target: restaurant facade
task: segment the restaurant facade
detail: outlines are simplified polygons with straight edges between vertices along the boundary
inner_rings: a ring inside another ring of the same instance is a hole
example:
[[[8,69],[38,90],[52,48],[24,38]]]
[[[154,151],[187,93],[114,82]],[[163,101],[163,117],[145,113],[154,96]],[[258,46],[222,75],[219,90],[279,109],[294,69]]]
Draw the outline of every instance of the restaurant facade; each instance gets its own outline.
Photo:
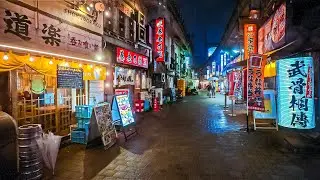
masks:
[[[69,126],[74,123],[72,114],[76,105],[89,104],[93,105],[105,101],[104,90],[106,78],[110,72],[106,72],[110,62],[110,60],[102,54],[103,14],[103,9],[99,9],[99,6],[94,7],[76,2],[59,0],[55,4],[48,1],[5,1],[0,4],[1,17],[0,26],[0,66],[2,93],[7,94],[0,102],[2,110],[13,116],[17,120],[18,125],[29,124],[41,124],[44,131],[51,131],[55,133],[63,135],[69,133]]]

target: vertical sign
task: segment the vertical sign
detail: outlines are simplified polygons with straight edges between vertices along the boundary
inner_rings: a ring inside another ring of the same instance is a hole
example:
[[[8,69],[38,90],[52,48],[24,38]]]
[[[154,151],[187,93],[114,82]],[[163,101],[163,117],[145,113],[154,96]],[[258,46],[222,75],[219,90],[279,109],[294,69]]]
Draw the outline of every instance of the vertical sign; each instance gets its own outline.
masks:
[[[257,40],[258,42],[257,35],[257,25],[255,24],[245,24],[244,27],[244,58],[245,60],[249,59],[251,53],[257,53],[258,49],[257,44],[258,46]]]
[[[264,64],[263,57],[260,55],[251,55],[249,60],[248,63],[247,81],[248,85],[247,86],[248,92],[247,96],[248,100],[247,99],[248,105],[248,110],[264,111],[265,110],[263,98],[264,82]]]
[[[214,77],[216,74],[216,62],[212,62],[212,73]]]
[[[310,129],[315,127],[314,106],[314,82],[313,61],[312,57],[300,57],[296,58],[292,58],[279,60],[277,63],[277,82],[278,82],[277,86],[278,96],[277,100],[278,108],[278,113],[279,125],[290,128],[303,129]]]
[[[242,100],[243,96],[243,87],[242,72],[240,71],[235,71],[234,78],[234,83],[235,81],[234,88],[234,94],[236,98],[236,100]]]
[[[164,62],[165,60],[164,54],[165,50],[165,22],[164,18],[159,18],[157,20],[156,18],[155,35],[154,41],[155,39],[154,46],[154,53],[155,51],[158,55],[157,59],[156,57],[156,62]]]
[[[224,54],[221,54],[221,60],[220,58],[221,63],[220,61],[221,66],[220,64],[221,69],[220,69],[222,73],[224,65],[223,66],[224,62],[224,59],[223,61],[224,57]]]

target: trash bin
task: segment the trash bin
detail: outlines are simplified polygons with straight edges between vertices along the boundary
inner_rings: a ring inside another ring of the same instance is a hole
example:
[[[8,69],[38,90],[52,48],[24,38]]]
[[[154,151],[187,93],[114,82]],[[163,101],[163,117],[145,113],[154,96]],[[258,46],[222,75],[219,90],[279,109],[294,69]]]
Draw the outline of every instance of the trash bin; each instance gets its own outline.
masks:
[[[17,176],[19,171],[18,151],[18,147],[17,136],[18,135],[17,124],[15,120],[8,114],[4,112],[0,111],[0,179],[16,179]]]

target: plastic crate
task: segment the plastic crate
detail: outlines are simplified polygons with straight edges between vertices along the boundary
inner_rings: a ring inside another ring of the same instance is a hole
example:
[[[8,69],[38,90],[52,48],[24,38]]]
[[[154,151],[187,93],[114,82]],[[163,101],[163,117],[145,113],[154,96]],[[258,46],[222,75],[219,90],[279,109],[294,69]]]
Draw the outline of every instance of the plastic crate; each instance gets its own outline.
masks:
[[[83,105],[79,106],[74,107],[76,108],[76,112],[75,114],[76,118],[91,118],[92,113],[93,109],[93,106],[86,105]]]
[[[80,128],[85,128],[85,124],[90,122],[90,118],[79,118],[75,119],[77,120],[77,127]]]
[[[88,123],[85,123],[84,129],[85,129],[86,136],[88,137],[89,134],[90,122],[86,122]]]
[[[83,144],[87,144],[87,138],[86,134],[85,129],[76,129],[72,131],[71,134],[71,142],[76,143]]]

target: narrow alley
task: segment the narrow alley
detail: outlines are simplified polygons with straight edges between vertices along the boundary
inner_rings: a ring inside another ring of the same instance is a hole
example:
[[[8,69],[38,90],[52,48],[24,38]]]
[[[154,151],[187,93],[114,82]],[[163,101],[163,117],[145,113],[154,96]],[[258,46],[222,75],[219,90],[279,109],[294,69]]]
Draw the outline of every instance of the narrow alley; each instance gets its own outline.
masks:
[[[218,94],[216,98],[209,98],[204,95],[184,98],[181,103],[165,106],[161,113],[147,113],[138,118],[139,135],[132,138],[127,142],[122,142],[118,145],[113,147],[105,152],[101,151],[100,155],[94,150],[86,150],[86,153],[92,153],[100,157],[89,166],[87,157],[84,163],[79,162],[80,156],[91,156],[80,151],[80,155],[72,152],[66,157],[59,155],[55,179],[88,179],[92,178],[96,180],[105,179],[166,179],[170,180],[187,179],[306,179],[316,179],[319,174],[317,168],[320,164],[320,156],[306,157],[282,151],[281,141],[279,132],[273,131],[259,131],[248,133],[242,130],[246,127],[245,115],[241,115],[231,118],[223,112],[224,97]],[[106,167],[102,168],[101,163],[104,158],[109,159]],[[77,163],[72,163],[72,156],[77,157]],[[65,153],[66,149],[62,149],[60,153]],[[114,155],[110,160],[110,154]],[[65,167],[72,164],[72,167]]]

